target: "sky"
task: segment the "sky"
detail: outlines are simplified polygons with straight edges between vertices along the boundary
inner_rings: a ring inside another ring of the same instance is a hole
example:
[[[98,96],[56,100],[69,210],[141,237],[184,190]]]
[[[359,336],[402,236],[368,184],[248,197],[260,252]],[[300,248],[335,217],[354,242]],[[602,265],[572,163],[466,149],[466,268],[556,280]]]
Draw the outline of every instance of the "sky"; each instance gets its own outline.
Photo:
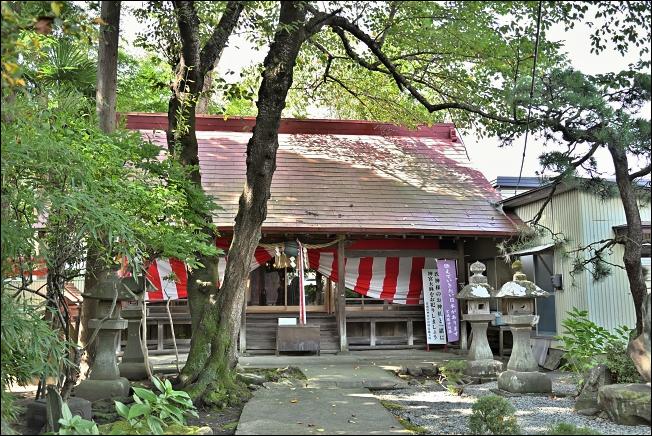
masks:
[[[567,33],[561,24],[554,26],[546,33],[549,39],[562,42],[573,67],[587,74],[596,74],[620,71],[638,59],[638,51],[633,51],[623,56],[612,49],[608,48],[599,55],[591,54],[590,49],[590,39],[591,29],[586,25],[581,23]],[[460,134],[472,162],[490,181],[499,176],[518,176],[525,141],[523,137],[519,138],[509,147],[501,147],[498,138],[479,138],[471,132]],[[227,70],[238,72],[244,68],[263,61],[266,51],[258,51],[242,37],[234,36],[230,41],[222,56],[217,72],[226,79],[235,78],[239,75],[224,76]],[[549,147],[539,139],[531,137],[528,139],[522,177],[535,176],[540,169],[538,156]],[[131,14],[123,10],[121,32],[124,39],[123,47],[134,54],[143,53],[131,45],[136,34],[142,27]],[[608,150],[600,149],[596,154],[598,170],[604,172],[606,177],[613,176],[613,166]],[[315,118],[328,118],[327,112],[315,108],[308,114]],[[650,118],[651,105],[647,104],[641,115]],[[137,7],[141,2],[129,2],[131,7]]]

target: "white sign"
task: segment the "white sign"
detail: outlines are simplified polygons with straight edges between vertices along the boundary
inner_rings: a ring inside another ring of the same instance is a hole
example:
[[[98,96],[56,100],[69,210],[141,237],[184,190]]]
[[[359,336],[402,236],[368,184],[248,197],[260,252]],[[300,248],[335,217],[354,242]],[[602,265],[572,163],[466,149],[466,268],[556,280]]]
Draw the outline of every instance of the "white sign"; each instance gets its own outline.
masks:
[[[427,344],[446,344],[447,340],[445,322],[445,315],[438,271],[437,269],[422,269],[423,287],[423,294],[426,330]]]

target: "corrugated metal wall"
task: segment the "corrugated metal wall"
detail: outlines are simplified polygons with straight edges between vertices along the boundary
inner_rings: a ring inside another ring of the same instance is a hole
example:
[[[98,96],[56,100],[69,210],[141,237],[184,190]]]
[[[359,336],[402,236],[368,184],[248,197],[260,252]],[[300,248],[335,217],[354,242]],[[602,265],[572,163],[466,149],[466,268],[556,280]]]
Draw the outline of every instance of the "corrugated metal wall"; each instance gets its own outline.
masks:
[[[631,327],[635,326],[635,314],[626,274],[621,268],[612,268],[612,275],[596,283],[588,271],[571,276],[573,258],[563,257],[559,248],[554,255],[554,274],[562,274],[563,290],[556,292],[556,305],[557,331],[562,332],[561,322],[573,307],[588,310],[592,320],[603,327],[610,329],[625,324]],[[572,190],[555,196],[546,209],[540,223],[557,232],[562,231],[569,240],[567,250],[592,242],[614,237],[613,226],[625,224],[625,216],[619,197],[603,201],[596,196],[576,190]],[[516,213],[524,221],[532,218],[543,204],[543,200],[516,208]],[[623,246],[616,246],[606,258],[609,262],[622,265]],[[641,208],[641,218],[650,217],[650,205]],[[552,242],[548,235],[543,238],[542,243]]]
[[[556,195],[547,206],[540,223],[554,232],[562,232],[569,241],[568,246],[572,247],[582,243],[583,227],[583,221],[580,217],[580,199],[578,191],[574,190]],[[556,292],[556,316],[557,332],[564,332],[561,324],[567,313],[574,307],[582,309],[588,309],[587,284],[587,277],[584,273],[573,276],[569,273],[572,271],[572,258],[562,256],[561,250],[556,250],[554,257],[554,274],[562,274],[563,290]],[[518,216],[524,221],[532,219],[545,201],[541,200],[515,209]],[[550,235],[546,234],[542,239],[541,244],[552,242]]]

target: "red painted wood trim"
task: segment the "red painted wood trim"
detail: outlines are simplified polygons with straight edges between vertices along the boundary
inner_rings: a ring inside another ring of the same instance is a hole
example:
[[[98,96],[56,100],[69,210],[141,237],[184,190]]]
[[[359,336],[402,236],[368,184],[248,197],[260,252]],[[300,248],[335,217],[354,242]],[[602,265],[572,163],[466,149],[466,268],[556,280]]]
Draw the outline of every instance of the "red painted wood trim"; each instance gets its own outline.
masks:
[[[320,134],[398,136],[425,137],[438,138],[456,141],[455,126],[451,123],[440,123],[429,127],[423,126],[413,130],[387,123],[357,120],[301,119],[283,118],[279,128],[279,133],[294,134]],[[233,117],[225,119],[219,116],[196,115],[196,131],[205,131],[251,132],[255,124],[255,117]],[[126,116],[126,128],[134,130],[166,130],[168,125],[167,114],[157,113],[128,113],[119,115],[123,120]]]

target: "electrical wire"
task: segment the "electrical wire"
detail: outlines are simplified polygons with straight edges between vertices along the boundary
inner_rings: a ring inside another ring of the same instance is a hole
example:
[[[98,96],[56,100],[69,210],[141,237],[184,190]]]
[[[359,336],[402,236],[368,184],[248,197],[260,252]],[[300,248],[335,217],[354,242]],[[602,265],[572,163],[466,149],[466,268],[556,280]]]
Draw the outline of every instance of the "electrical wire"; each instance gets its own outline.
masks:
[[[542,1],[538,1],[538,6],[537,27],[536,31],[535,46],[530,91],[527,116],[525,138],[518,180],[513,194],[516,195],[521,182],[528,140],[530,123],[531,113],[531,107],[534,91],[534,86],[539,45],[540,33],[540,28],[542,5]]]

